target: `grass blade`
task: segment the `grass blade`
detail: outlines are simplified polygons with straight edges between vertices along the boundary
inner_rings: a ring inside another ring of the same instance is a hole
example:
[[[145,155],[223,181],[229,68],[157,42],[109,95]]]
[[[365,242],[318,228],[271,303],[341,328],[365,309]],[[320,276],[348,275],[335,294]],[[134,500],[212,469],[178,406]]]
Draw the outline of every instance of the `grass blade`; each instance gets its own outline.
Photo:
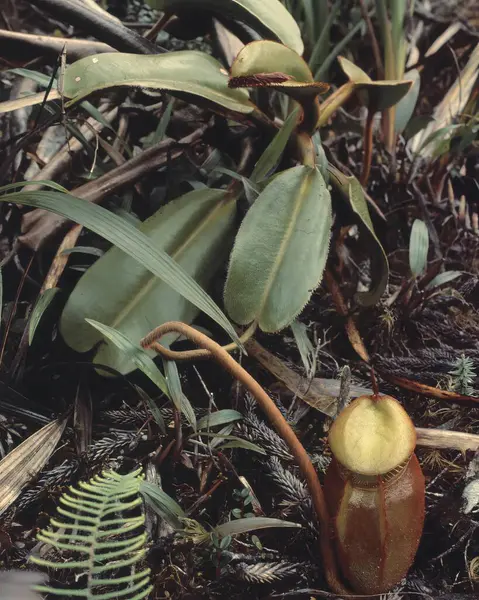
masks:
[[[166,282],[175,290],[208,315],[226,330],[233,340],[242,347],[237,335],[229,320],[204,290],[173,260],[166,253],[152,247],[147,237],[132,225],[120,217],[101,207],[70,195],[51,191],[39,191],[33,192],[23,191],[13,193],[0,197],[0,201],[9,202],[48,210],[74,221],[103,237],[132,257],[155,275]],[[0,192],[5,190],[0,187]]]
[[[49,288],[44,291],[38,299],[35,305],[30,318],[29,325],[28,337],[29,341],[29,345],[31,345],[37,328],[42,316],[47,309],[50,304],[55,296],[59,292],[59,288]]]
[[[413,224],[410,240],[409,249],[409,259],[410,269],[413,276],[416,277],[422,274],[425,270],[427,266],[427,258],[429,246],[429,236],[427,227],[423,221],[416,219]]]

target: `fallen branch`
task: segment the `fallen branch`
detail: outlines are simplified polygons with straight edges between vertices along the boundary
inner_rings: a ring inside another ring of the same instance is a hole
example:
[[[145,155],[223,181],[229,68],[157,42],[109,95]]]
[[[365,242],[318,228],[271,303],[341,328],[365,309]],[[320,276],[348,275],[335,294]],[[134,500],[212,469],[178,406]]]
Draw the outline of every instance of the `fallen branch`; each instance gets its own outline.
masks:
[[[416,428],[417,436],[417,445],[420,446],[438,449],[451,449],[458,450],[462,452],[471,451],[475,451],[479,449],[479,434],[474,434],[455,431],[423,428]]]
[[[166,52],[164,50],[123,25],[105,11],[99,10],[92,10],[83,3],[76,0],[31,0],[31,4],[35,5],[55,17],[69,24],[78,27],[99,40],[108,44],[120,51],[141,54],[156,54]]]
[[[43,56],[51,60],[56,60],[61,53],[66,45],[67,61],[72,62],[89,55],[116,51],[112,47],[104,43],[90,40],[74,39],[42,35],[37,35],[0,29],[0,58],[8,62],[13,65],[22,65],[32,60]]]

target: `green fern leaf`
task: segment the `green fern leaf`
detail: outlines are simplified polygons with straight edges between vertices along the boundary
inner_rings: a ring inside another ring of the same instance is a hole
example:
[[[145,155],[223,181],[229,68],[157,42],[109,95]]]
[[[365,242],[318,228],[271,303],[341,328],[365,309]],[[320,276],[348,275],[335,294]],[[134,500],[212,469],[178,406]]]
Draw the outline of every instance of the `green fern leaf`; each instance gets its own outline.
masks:
[[[111,600],[119,598],[127,600],[140,600],[147,597],[152,589],[150,582],[150,569],[138,569],[138,564],[146,554],[146,533],[142,531],[145,519],[142,510],[142,502],[139,491],[143,478],[140,469],[127,475],[120,475],[113,471],[108,471],[91,479],[88,483],[80,482],[78,488],[71,487],[62,495],[58,509],[59,519],[51,518],[51,529],[39,531],[37,539],[57,551],[57,556],[61,556],[61,561],[33,556],[29,559],[34,563],[48,568],[65,569],[79,569],[85,583],[84,589],[68,589],[45,586],[35,586],[35,590],[44,593],[69,597],[81,597],[90,600]]]

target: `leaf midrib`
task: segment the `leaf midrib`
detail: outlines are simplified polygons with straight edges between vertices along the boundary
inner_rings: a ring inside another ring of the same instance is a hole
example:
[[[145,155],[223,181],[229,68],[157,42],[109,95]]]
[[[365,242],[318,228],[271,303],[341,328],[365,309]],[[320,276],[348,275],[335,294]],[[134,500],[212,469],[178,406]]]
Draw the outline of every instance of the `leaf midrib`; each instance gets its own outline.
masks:
[[[298,195],[301,200],[297,203],[292,213],[290,221],[282,240],[275,260],[273,263],[271,273],[266,283],[263,296],[259,308],[258,315],[258,319],[260,319],[278,272],[285,255],[286,248],[292,236],[296,222],[297,216],[300,212],[304,204],[307,194],[303,193],[305,188],[310,184],[309,179],[313,172],[311,169],[311,173],[306,172],[304,178],[298,191]]]
[[[152,289],[156,284],[167,283],[161,280],[145,268],[149,275],[146,283],[142,288],[123,309],[110,324],[111,328],[118,329],[125,319],[130,313],[139,303]],[[218,200],[218,204],[203,219],[199,226],[195,227],[192,232],[180,246],[171,253],[168,253],[171,258],[177,262],[179,262],[178,258],[194,241],[228,202],[226,199]],[[234,202],[234,200],[228,200]]]

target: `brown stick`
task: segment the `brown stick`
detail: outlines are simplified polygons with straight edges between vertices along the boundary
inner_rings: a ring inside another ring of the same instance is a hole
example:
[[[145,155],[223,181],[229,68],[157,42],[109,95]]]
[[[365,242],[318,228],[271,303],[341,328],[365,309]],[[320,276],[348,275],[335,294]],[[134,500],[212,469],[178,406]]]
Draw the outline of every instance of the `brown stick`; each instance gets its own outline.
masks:
[[[14,64],[23,64],[41,56],[47,56],[52,59],[56,59],[66,44],[68,61],[72,62],[79,59],[93,54],[109,52],[115,52],[114,48],[104,43],[91,40],[71,39],[60,37],[30,34],[21,32],[9,31],[2,29],[0,31],[0,44],[2,48],[1,55],[2,59],[10,61]]]
[[[284,439],[295,459],[301,472],[307,483],[311,496],[313,504],[320,526],[320,543],[326,578],[331,589],[337,593],[343,594],[349,592],[340,581],[335,559],[329,537],[329,527],[330,519],[323,493],[317,474],[306,451],[294,432],[277,407],[258,382],[217,343],[202,333],[184,323],[172,321],[159,326],[141,341],[142,348],[154,348],[158,340],[164,335],[171,332],[179,333],[210,352],[212,356],[223,368],[231,373],[255,398],[280,436]]]
[[[427,447],[439,449],[456,449],[462,452],[469,451],[477,451],[479,448],[479,435],[475,434],[456,431],[422,428],[416,428],[417,438],[417,446]]]

